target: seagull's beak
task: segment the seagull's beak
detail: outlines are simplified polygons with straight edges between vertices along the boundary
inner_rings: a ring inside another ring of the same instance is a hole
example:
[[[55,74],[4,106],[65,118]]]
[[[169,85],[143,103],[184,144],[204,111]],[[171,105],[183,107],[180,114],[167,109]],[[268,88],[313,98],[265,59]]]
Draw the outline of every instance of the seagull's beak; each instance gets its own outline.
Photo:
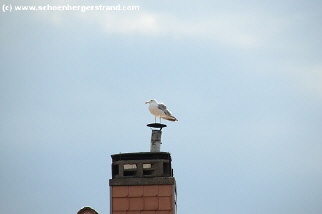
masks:
[[[150,101],[146,101],[145,104],[151,103],[150,102]]]

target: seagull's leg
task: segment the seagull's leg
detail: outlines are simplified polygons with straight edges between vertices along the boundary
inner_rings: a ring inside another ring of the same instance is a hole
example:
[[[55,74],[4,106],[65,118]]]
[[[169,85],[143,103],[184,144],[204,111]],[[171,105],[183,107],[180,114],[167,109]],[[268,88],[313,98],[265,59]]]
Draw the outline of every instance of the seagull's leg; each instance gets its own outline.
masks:
[[[156,115],[155,117],[155,124],[156,122]]]
[[[161,116],[160,118],[160,125],[161,123]]]

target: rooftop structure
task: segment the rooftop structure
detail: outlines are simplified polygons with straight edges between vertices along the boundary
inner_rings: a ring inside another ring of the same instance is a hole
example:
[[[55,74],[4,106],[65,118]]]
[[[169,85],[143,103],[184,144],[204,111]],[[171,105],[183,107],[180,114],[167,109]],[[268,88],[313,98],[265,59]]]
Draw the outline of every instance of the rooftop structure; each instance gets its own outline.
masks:
[[[155,123],[156,124],[148,124],[149,127],[158,129],[152,129],[150,152],[126,153],[116,154],[112,155],[112,177],[109,182],[110,188],[110,202],[111,200],[110,210],[111,208],[110,214],[176,214],[176,184],[171,163],[171,156],[169,152],[160,152],[161,138],[161,130],[167,125]]]

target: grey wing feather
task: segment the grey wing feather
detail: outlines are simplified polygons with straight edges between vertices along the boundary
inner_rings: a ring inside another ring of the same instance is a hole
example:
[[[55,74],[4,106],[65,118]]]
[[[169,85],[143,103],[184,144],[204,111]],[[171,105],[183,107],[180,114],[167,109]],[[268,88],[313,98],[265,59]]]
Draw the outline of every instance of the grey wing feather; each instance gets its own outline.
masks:
[[[172,116],[170,110],[169,112],[166,108],[164,111],[164,113],[168,116]]]
[[[159,103],[158,106],[159,109],[164,111],[165,110],[168,108],[162,103]]]
[[[159,103],[158,106],[158,108],[164,112],[167,116],[172,116],[170,111],[166,109],[168,108],[162,103]]]

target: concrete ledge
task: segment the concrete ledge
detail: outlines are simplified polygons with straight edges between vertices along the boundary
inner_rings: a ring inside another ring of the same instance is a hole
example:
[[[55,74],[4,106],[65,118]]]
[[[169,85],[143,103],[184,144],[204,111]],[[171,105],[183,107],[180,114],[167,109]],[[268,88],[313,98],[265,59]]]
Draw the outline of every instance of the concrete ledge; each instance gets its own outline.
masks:
[[[171,157],[170,153],[166,152],[138,152],[136,153],[123,153],[111,155],[112,159],[113,162],[117,161],[126,160],[142,160],[159,159],[163,159],[170,160],[171,162]]]

